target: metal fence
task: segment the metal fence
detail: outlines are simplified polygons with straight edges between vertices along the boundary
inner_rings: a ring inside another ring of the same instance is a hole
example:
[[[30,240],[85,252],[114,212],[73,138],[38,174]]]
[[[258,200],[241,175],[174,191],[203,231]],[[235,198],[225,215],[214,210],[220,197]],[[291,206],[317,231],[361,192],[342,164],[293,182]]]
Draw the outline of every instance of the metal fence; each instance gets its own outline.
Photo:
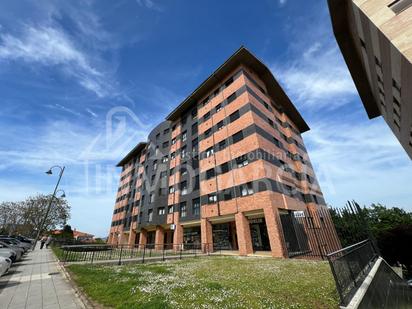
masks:
[[[412,289],[408,286],[407,282],[400,277],[383,259],[378,268],[372,281],[369,286],[367,291],[359,304],[358,309],[376,308],[387,309],[407,309],[412,307]]]
[[[367,275],[374,264],[379,255],[372,241],[368,239],[331,253],[327,255],[328,260],[334,277],[342,305],[344,306],[348,304]]]
[[[288,257],[314,258],[317,259],[326,259],[326,255],[341,248],[341,244],[335,229],[333,221],[329,211],[326,207],[311,211],[307,210],[303,211],[294,211],[284,212],[280,214],[281,224]]]
[[[144,263],[150,261],[163,261],[169,259],[181,259],[187,257],[195,257],[203,255],[217,254],[221,254],[222,250],[210,244],[181,244],[177,245],[171,244],[147,244],[145,245],[69,245],[58,248],[56,253],[60,261],[64,263],[73,263],[77,262],[88,263],[110,263],[115,262],[120,265],[124,262],[129,261]]]

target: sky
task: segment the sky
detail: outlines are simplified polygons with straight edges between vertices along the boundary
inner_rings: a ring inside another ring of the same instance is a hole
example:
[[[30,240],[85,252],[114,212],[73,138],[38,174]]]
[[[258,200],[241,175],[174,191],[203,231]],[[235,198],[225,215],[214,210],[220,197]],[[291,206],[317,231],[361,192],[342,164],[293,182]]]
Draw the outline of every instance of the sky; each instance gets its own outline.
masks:
[[[51,193],[58,175],[47,176],[44,172],[54,165],[66,166],[61,185],[72,208],[70,224],[74,228],[103,237],[108,235],[120,172],[115,164],[140,141],[145,141],[148,133],[158,123],[237,49],[243,44],[270,68],[312,130],[302,134],[327,203],[336,207],[342,207],[347,200],[355,200],[364,205],[378,202],[412,211],[410,178],[412,163],[382,118],[369,120],[333,36],[326,0],[194,1],[123,0],[113,1],[26,1],[3,0],[0,5],[0,201],[20,200],[37,193]]]

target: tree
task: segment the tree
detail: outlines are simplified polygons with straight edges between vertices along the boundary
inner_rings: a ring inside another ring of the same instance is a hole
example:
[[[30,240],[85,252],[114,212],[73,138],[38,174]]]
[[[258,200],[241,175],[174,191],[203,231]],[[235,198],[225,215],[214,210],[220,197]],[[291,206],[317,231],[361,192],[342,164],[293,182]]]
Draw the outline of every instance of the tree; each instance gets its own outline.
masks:
[[[375,237],[379,237],[380,234],[401,225],[412,225],[412,213],[409,213],[402,209],[395,207],[391,208],[387,208],[381,204],[372,204],[370,208],[367,209],[367,217],[369,226],[372,232]]]
[[[355,202],[341,210],[331,209],[331,215],[341,242],[344,247],[351,245],[363,239],[370,238],[375,239],[382,256],[388,263],[392,264],[400,263],[406,265],[410,275],[412,272],[412,251],[408,249],[412,241],[412,213],[396,207],[388,208],[381,204],[373,204],[369,207],[360,208]],[[352,208],[355,204],[355,209]]]
[[[20,234],[34,237],[46,213],[48,205],[50,201],[51,195],[46,195],[38,194],[38,195],[30,197],[23,201],[17,202],[6,202],[0,203],[0,229],[4,229],[9,234]],[[56,227],[65,225],[70,216],[70,207],[65,199],[61,198],[54,198],[52,204],[50,211],[43,227],[43,231],[56,229]]]

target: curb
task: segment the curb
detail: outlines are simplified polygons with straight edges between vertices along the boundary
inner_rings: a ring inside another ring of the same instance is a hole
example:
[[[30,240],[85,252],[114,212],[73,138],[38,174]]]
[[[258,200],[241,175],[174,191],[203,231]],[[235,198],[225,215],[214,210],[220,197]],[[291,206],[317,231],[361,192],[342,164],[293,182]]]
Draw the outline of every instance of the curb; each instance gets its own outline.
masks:
[[[75,292],[75,294],[86,309],[92,308],[96,308],[97,309],[102,308],[102,307],[95,305],[81,290],[76,284],[73,279],[72,279],[70,274],[61,263],[57,258],[55,255],[54,257],[57,264],[57,267],[59,270],[65,277],[69,282],[71,286]]]

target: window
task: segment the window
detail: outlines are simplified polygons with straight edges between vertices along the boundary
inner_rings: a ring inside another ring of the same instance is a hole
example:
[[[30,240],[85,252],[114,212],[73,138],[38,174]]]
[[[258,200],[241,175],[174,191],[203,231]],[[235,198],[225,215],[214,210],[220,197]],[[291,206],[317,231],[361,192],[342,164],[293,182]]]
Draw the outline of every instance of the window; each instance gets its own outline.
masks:
[[[191,112],[192,119],[195,119],[197,116],[197,108],[193,108]]]
[[[184,167],[183,166],[180,170],[181,176],[187,175],[187,169]]]
[[[217,195],[214,193],[210,194],[208,194],[208,204],[210,204],[217,203]]]
[[[170,168],[169,173],[169,175],[173,175],[175,171],[175,168]]]
[[[171,144],[174,145],[176,142],[176,138],[174,138],[171,140]]]
[[[281,143],[277,138],[273,137],[273,142],[277,147],[281,148]]]
[[[226,163],[222,164],[221,167],[221,174],[223,174],[229,172],[229,165],[227,161]]]
[[[159,196],[165,196],[167,191],[166,192],[166,188],[159,188],[158,191]]]
[[[172,214],[173,212],[173,205],[169,206],[168,207],[168,214]]]
[[[205,98],[202,102],[202,105],[203,107],[207,105],[209,102],[209,97]]]
[[[185,217],[187,216],[186,203],[187,202],[181,202],[180,205],[180,215],[181,217]]]
[[[181,125],[184,126],[185,125],[187,121],[187,117],[185,117],[187,116],[183,117],[181,121]]]
[[[159,207],[158,210],[158,215],[165,215],[165,208],[163,207]]]
[[[157,169],[157,160],[154,160],[153,163],[153,171]]]
[[[150,193],[149,198],[149,203],[153,203],[154,201],[154,194],[152,193]]]
[[[219,142],[218,147],[219,150],[223,150],[226,146],[226,140],[223,140]]]
[[[238,168],[240,168],[244,166],[248,165],[249,162],[248,161],[247,155],[243,155],[243,156],[236,158],[236,163]]]
[[[222,109],[222,105],[220,104],[218,104],[215,108],[216,113],[220,111]]]
[[[198,198],[194,199],[193,198],[192,203],[193,215],[200,215],[200,199]]]
[[[232,83],[233,83],[233,79],[234,81],[233,77],[230,77],[224,84],[225,89],[227,87]]]
[[[192,168],[195,169],[199,168],[199,158],[200,157],[197,156],[193,157],[192,162]]]
[[[196,134],[198,131],[198,124],[196,123],[192,125],[191,131],[192,135]]]
[[[170,186],[169,189],[169,194],[171,194],[175,192],[175,190],[174,186]]]
[[[187,132],[185,131],[183,132],[182,133],[182,141],[185,142],[187,138]]]
[[[148,220],[150,223],[153,219],[153,211],[154,210],[150,209],[148,211]]]
[[[185,158],[186,154],[186,148],[187,150],[186,146],[185,146],[181,148],[181,157],[182,159]]]
[[[204,120],[208,120],[209,119],[211,115],[210,112],[208,112],[204,115],[203,119],[204,117]]]
[[[401,93],[401,87],[398,82],[394,79],[392,79],[392,84],[395,89],[400,93]]]
[[[412,0],[396,0],[394,1],[387,6],[396,14],[399,14],[405,10],[412,6]]]
[[[215,177],[215,171],[213,168],[206,171],[206,178],[207,180],[213,177]]]
[[[236,92],[232,93],[227,99],[227,104],[229,104],[235,100],[237,96],[236,93]]]
[[[232,190],[230,189],[226,189],[228,190],[224,190],[223,194],[223,198],[225,201],[230,200],[233,198],[232,194]]]
[[[274,124],[273,120],[272,120],[268,118],[268,122],[272,127]]]
[[[160,133],[158,133],[155,138],[156,138],[157,141],[160,137]]]
[[[187,194],[188,190],[187,189],[187,181],[184,181],[180,183],[180,187],[181,195],[183,195]]]
[[[236,143],[240,141],[245,137],[243,137],[243,133],[244,132],[240,131],[238,132],[232,136],[233,142],[234,143]]]
[[[194,186],[193,190],[199,190],[200,185],[199,176],[198,174],[196,177],[195,175],[193,182],[194,182]]]
[[[160,174],[160,178],[164,178],[167,177],[167,172],[166,171],[162,171]]]
[[[167,148],[169,146],[169,142],[167,141],[163,143],[162,146],[163,148]]]
[[[197,153],[198,152],[198,148],[199,148],[198,144],[193,144],[195,145],[191,144],[193,145],[192,148],[192,153],[193,155]]]
[[[172,130],[173,132],[176,128],[176,124],[172,126]]]
[[[175,151],[174,153],[173,151],[171,154],[171,159],[174,159],[176,155]]]
[[[206,139],[208,137],[210,136],[212,131],[210,127],[209,129],[206,130],[204,134]]]
[[[206,157],[209,157],[214,154],[214,150],[213,147],[211,147],[207,149],[206,152]]]
[[[168,129],[170,128],[168,128],[164,130],[163,133],[164,134],[168,134],[170,130]]]
[[[239,111],[236,111],[229,116],[230,122],[234,122],[235,120],[239,119],[240,116]]]
[[[251,182],[244,184],[240,186],[240,193],[242,197],[245,196],[250,195],[254,193],[253,187]]]
[[[164,156],[162,159],[162,163],[164,163],[168,162],[168,156]]]
[[[224,126],[224,124],[223,120],[217,123],[217,130],[221,130]]]

